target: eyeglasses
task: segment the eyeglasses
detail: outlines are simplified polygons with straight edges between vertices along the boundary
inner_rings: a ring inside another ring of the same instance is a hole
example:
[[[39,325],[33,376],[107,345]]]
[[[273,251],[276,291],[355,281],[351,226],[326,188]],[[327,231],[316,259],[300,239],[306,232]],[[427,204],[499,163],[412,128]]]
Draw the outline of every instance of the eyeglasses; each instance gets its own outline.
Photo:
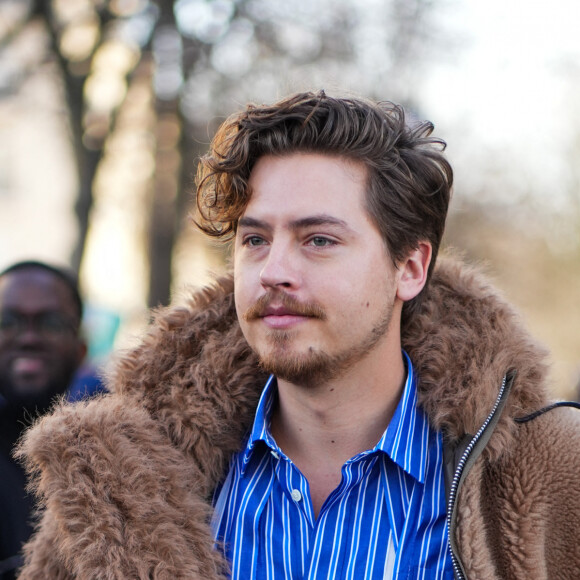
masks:
[[[32,327],[39,334],[46,338],[58,338],[70,334],[76,334],[78,326],[71,319],[57,312],[46,312],[35,315],[24,315],[14,312],[8,311],[0,313],[0,337],[5,338],[13,338],[23,333],[28,327]]]

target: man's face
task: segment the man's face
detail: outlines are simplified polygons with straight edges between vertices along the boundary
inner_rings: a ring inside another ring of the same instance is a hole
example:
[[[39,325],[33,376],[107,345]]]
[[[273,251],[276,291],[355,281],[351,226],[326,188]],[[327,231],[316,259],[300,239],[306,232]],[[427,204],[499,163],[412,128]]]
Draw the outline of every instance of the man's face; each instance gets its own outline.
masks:
[[[400,331],[391,321],[394,308],[399,315],[401,304],[396,295],[399,272],[394,266],[379,232],[365,208],[366,170],[363,165],[342,158],[313,154],[293,154],[280,157],[265,156],[257,162],[250,177],[251,199],[239,222],[235,242],[235,303],[242,330],[251,347],[257,352],[265,369],[295,384],[313,384],[339,376],[361,362],[373,349],[385,347],[387,336]]]
[[[9,273],[0,278],[0,393],[13,407],[43,410],[47,408],[54,396],[65,391],[86,352],[86,346],[78,336],[78,316],[72,294],[66,283],[50,272],[40,269],[31,268]]]

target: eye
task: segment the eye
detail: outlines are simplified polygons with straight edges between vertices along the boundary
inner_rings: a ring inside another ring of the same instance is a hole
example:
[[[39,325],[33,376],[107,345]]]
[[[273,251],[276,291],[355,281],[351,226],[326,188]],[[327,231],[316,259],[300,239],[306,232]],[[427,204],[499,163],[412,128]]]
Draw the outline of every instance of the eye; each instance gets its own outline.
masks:
[[[264,239],[262,237],[255,235],[252,235],[245,237],[242,242],[242,245],[253,247],[264,245],[266,243]]]
[[[44,333],[51,334],[63,334],[72,328],[72,324],[63,317],[56,313],[48,313],[39,318],[39,326]]]
[[[0,316],[0,330],[5,331],[12,331],[18,328],[22,325],[22,321],[16,316],[10,313],[2,313]]]
[[[309,240],[309,244],[314,246],[317,247],[322,247],[334,245],[337,243],[335,241],[326,237],[320,236],[314,236]]]

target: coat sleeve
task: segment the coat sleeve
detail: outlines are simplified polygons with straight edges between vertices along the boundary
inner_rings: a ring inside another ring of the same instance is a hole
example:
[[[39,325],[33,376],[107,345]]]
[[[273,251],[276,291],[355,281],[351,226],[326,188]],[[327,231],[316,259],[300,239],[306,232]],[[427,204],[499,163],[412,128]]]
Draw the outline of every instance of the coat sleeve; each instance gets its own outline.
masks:
[[[199,494],[199,474],[186,452],[175,447],[166,433],[145,409],[129,404],[119,396],[110,395],[72,406],[62,405],[50,416],[42,419],[28,433],[19,450],[20,457],[25,459],[43,515],[35,533],[25,548],[25,564],[20,576],[21,580],[88,578],[119,579],[198,579],[211,580],[222,578],[223,563],[214,548],[209,525],[209,507]]]

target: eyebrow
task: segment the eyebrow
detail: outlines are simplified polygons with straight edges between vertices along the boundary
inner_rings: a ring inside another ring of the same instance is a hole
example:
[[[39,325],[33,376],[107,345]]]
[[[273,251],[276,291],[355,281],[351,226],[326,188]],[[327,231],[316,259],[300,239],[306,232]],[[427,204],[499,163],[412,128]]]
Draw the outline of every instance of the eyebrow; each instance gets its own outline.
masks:
[[[327,214],[318,214],[306,217],[291,221],[288,228],[294,231],[315,226],[334,226],[346,230],[350,229],[348,225],[345,221],[329,215]],[[239,219],[238,224],[238,228],[254,228],[271,231],[272,227],[267,222],[247,216],[245,216]]]

